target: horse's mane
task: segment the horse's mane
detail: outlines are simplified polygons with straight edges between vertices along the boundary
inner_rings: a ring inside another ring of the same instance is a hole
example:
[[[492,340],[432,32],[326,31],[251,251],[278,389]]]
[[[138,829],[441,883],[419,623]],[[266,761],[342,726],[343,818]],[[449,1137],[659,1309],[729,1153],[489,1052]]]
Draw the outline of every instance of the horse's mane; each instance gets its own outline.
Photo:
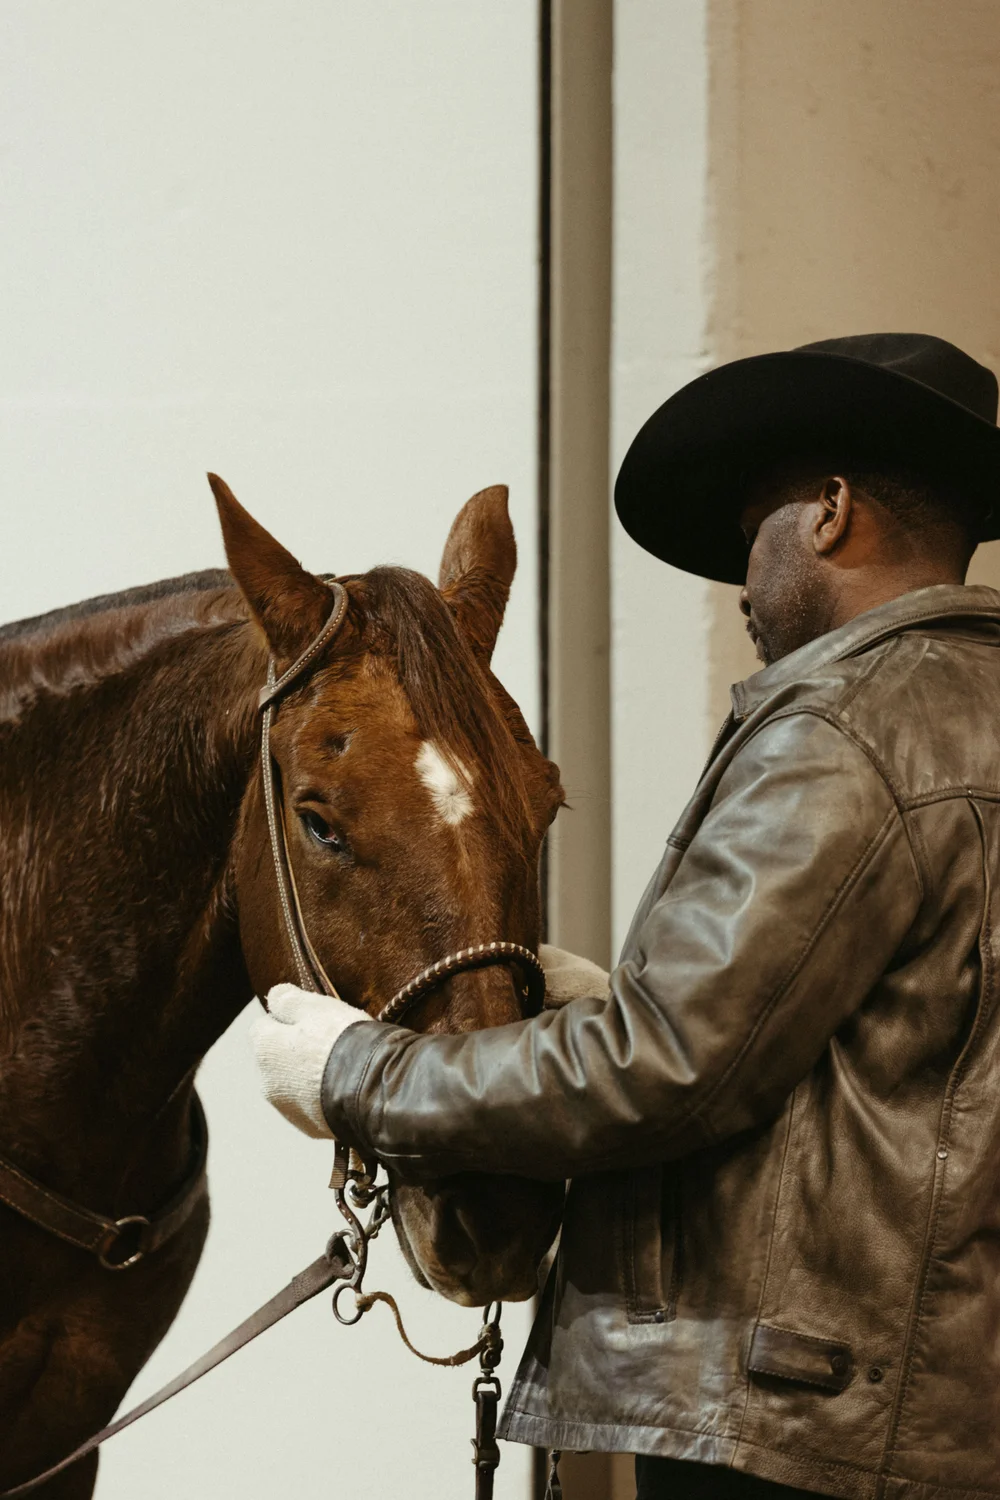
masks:
[[[514,835],[520,838],[527,812],[514,739],[529,734],[512,702],[505,717],[470,646],[438,591],[424,575],[399,567],[379,567],[349,580],[361,609],[354,612],[360,640],[395,661],[396,674],[410,704],[422,737],[439,743],[467,766],[478,764],[486,774],[494,795],[494,810]],[[211,568],[103,595],[0,627],[0,644],[44,638],[75,622],[92,619],[115,610],[146,605],[185,594],[236,587],[229,571]]]
[[[233,586],[232,574],[222,569],[208,569],[138,586],[115,593],[102,595],[32,617],[0,626],[0,642],[14,640],[27,636],[42,635],[68,624],[117,609],[143,605],[188,592],[199,592]]]

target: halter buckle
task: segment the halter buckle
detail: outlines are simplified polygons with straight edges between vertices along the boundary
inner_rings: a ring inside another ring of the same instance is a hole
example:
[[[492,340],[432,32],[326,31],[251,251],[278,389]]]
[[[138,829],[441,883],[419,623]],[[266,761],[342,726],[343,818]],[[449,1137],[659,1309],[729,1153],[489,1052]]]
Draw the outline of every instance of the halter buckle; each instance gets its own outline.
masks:
[[[152,1228],[150,1220],[145,1215],[128,1215],[108,1224],[95,1249],[100,1266],[110,1271],[123,1271],[139,1263],[146,1255],[148,1246],[143,1243],[146,1231]],[[121,1259],[111,1259],[111,1253],[124,1237],[126,1254]],[[136,1231],[129,1236],[130,1229]]]

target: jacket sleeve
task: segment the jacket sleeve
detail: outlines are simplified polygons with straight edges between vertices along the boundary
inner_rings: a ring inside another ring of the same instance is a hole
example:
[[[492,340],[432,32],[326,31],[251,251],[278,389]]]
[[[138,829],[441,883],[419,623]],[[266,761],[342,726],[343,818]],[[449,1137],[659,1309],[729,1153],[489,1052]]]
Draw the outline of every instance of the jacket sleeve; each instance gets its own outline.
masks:
[[[413,1179],[472,1170],[556,1179],[676,1157],[772,1118],[884,972],[916,916],[921,898],[920,878],[893,794],[869,758],[843,731],[816,715],[802,713],[769,721],[737,752],[667,890],[652,907],[605,994],[579,999],[529,1021],[459,1036],[425,1036],[370,1021],[353,1026],[336,1042],[325,1071],[323,1105],[333,1132]]]

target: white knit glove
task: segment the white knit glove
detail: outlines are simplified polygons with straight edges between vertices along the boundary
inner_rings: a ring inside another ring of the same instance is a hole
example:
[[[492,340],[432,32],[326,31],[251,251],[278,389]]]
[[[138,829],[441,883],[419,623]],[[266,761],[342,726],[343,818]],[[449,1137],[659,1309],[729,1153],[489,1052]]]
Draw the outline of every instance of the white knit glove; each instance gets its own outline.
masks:
[[[609,989],[609,974],[598,965],[585,958],[555,947],[543,944],[539,946],[538,955],[545,971],[546,991],[544,1004],[546,1009],[555,1009],[577,998],[605,998]]]
[[[311,1138],[333,1137],[321,1108],[321,1086],[326,1063],[333,1045],[347,1028],[366,1017],[366,1013],[337,998],[305,991],[288,982],[273,987],[267,995],[268,1011],[260,1013],[251,1023],[249,1035],[261,1073],[264,1096],[291,1123]]]

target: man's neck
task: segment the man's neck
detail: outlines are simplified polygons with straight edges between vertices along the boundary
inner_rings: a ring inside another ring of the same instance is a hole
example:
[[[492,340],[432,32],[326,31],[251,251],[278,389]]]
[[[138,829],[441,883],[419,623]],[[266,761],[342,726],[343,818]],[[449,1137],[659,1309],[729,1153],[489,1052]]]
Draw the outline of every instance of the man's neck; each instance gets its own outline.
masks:
[[[937,585],[959,586],[965,583],[964,571],[954,567],[928,564],[906,568],[867,568],[845,576],[842,586],[832,600],[826,630],[834,630],[860,615],[914,591]]]

